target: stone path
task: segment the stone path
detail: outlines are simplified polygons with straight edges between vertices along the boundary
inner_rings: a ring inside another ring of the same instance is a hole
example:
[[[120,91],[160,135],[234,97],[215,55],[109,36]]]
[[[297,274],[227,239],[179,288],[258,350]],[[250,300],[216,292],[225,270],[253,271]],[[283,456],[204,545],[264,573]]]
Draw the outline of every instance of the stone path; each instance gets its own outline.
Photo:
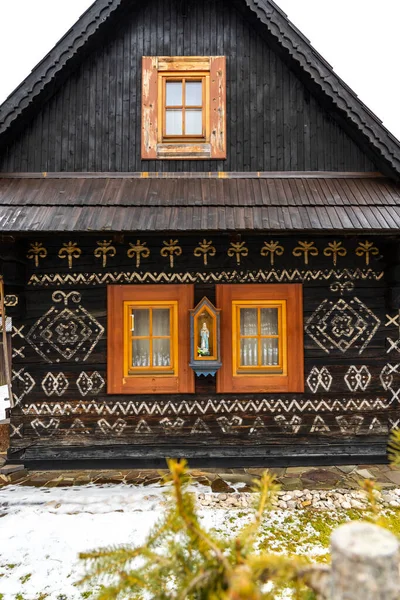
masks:
[[[336,489],[359,490],[359,480],[368,479],[374,479],[382,489],[389,490],[400,486],[400,469],[387,465],[345,465],[343,466],[270,468],[270,472],[274,473],[283,491],[306,490],[329,490]],[[116,484],[120,483],[140,485],[147,485],[158,483],[166,470],[147,469],[121,470],[76,470],[54,471],[29,471],[18,465],[1,466],[4,461],[0,455],[0,485],[6,485],[10,483],[18,483],[19,485],[61,487],[91,483],[103,484],[110,483]],[[253,479],[261,475],[265,468],[210,469],[192,469],[191,474],[194,480],[210,488],[210,492],[223,493],[234,493],[239,486],[242,493],[250,491]]]
[[[282,488],[274,502],[277,509],[302,509],[307,508],[326,509],[364,509],[367,505],[364,494],[360,490],[360,481],[367,479],[374,479],[381,490],[378,499],[382,506],[400,507],[400,469],[387,465],[345,465],[343,466],[270,468]],[[29,471],[21,465],[12,465],[4,466],[5,456],[0,454],[0,487],[12,484],[23,486],[46,487],[63,487],[90,484],[127,484],[147,486],[159,483],[166,470],[145,469],[125,470],[76,470],[54,471]],[[190,471],[192,479],[210,490],[197,494],[199,504],[205,507],[216,508],[245,508],[251,504],[251,488],[253,480],[259,478],[265,469],[258,468],[210,469],[194,469]]]

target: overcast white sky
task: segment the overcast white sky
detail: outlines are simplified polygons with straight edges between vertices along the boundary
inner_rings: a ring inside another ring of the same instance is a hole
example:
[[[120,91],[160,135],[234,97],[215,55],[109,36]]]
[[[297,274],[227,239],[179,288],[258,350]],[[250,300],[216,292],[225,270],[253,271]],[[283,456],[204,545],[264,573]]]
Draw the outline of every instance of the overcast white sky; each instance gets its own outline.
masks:
[[[399,74],[400,54],[399,28],[400,18],[400,0],[337,0],[277,0],[277,4],[287,13],[290,19],[310,40],[313,45],[334,68],[337,74],[350,86],[393,134],[400,139],[400,78]],[[92,3],[88,0],[0,0],[0,104],[4,100]]]

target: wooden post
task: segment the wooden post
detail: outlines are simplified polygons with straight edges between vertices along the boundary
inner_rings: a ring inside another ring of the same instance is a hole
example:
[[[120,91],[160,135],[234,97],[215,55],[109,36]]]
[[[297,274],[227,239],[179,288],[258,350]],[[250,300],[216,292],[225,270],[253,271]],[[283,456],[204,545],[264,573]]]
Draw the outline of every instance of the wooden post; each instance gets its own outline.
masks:
[[[358,522],[351,522],[340,527],[332,534],[331,541],[332,565],[330,582],[331,592],[326,596],[331,600],[398,600],[400,596],[400,586],[399,563],[400,558],[399,543],[394,535],[384,529],[370,523]]]

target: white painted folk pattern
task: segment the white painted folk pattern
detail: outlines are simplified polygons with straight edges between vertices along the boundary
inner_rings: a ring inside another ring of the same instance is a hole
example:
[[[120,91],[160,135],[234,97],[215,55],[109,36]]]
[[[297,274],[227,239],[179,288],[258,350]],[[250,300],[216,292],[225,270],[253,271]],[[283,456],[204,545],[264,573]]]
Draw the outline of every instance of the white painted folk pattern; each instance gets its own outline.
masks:
[[[356,435],[359,431],[364,421],[364,417],[356,414],[350,415],[342,415],[335,418],[339,426],[342,433],[345,434],[351,434]]]
[[[228,434],[235,433],[235,432],[234,428],[242,425],[243,420],[242,418],[238,416],[233,416],[230,420],[227,416],[217,417],[217,421],[220,426],[222,431],[224,434]]]
[[[331,350],[338,350],[344,353],[356,344],[361,345],[359,352],[360,355],[368,345],[378,329],[380,324],[380,319],[363,303],[356,296],[348,302],[341,298],[335,302],[327,299],[323,301],[306,323],[305,330],[320,348],[329,354]]]
[[[13,394],[14,401],[15,405],[19,404],[25,396],[31,392],[34,387],[36,383],[31,374],[22,368],[18,370],[12,370]],[[15,389],[17,381],[22,387],[22,390],[19,396],[16,394]]]
[[[303,400],[292,399],[230,400],[222,399],[218,401],[213,400],[201,401],[196,400],[168,401],[164,403],[137,401],[119,401],[112,404],[92,401],[87,402],[81,401],[74,403],[69,402],[57,403],[33,403],[20,407],[24,415],[57,416],[81,414],[125,416],[154,415],[164,416],[173,415],[182,415],[229,414],[239,412],[247,414],[264,414],[303,412],[329,413],[357,411],[385,411],[390,406],[390,402],[384,397],[376,397],[374,398],[346,398],[329,401],[312,398]]]
[[[31,426],[39,437],[44,437],[42,436],[50,437],[54,434],[59,427],[61,420],[52,418],[47,422],[42,421],[39,419],[35,419],[31,422]]]
[[[70,301],[76,304],[80,302],[81,296],[79,292],[74,291],[67,293],[60,291],[55,291],[51,297],[55,303],[63,302],[65,307],[61,309],[53,305],[32,327],[24,338],[40,356],[49,363],[59,363],[61,358],[53,358],[53,354],[61,356],[66,362],[73,359],[77,362],[86,361],[105,331],[101,324],[80,305],[72,310],[66,306]]]
[[[298,281],[310,281],[319,280],[328,281],[333,278],[339,280],[370,280],[379,281],[385,276],[383,271],[378,272],[371,269],[345,269],[337,270],[333,269],[317,270],[288,269],[280,270],[264,270],[260,269],[252,271],[229,270],[210,272],[158,273],[123,272],[115,273],[116,272],[96,273],[36,274],[32,275],[27,285],[99,285],[125,283],[208,283],[231,282],[236,281],[244,283]]]
[[[359,390],[364,391],[366,390],[371,380],[371,375],[367,366],[363,365],[359,367],[354,365],[350,366],[345,375],[344,379],[349,390],[355,392]]]
[[[95,395],[99,394],[105,385],[105,381],[99,372],[96,371],[91,374],[85,372],[81,372],[76,382],[79,391],[82,396],[86,396],[88,394]]]
[[[62,396],[69,387],[69,383],[67,377],[62,372],[55,374],[48,372],[42,381],[41,386],[46,395],[49,397],[55,394],[60,397]]]
[[[319,367],[314,366],[311,370],[309,375],[307,379],[307,384],[310,389],[314,394],[318,392],[320,388],[329,392],[333,379],[327,367],[317,368]]]
[[[310,433],[326,433],[330,431],[330,429],[322,417],[318,416],[316,416],[311,427]]]
[[[389,402],[389,406],[397,401],[400,405],[400,363],[395,364],[386,364],[382,369],[380,375],[380,379],[383,389],[391,393],[391,397]]]
[[[127,426],[127,422],[123,419],[119,418],[113,423],[111,423],[105,419],[100,419],[97,423],[98,427],[104,435],[108,435],[112,434],[113,435],[120,436],[123,432]]]

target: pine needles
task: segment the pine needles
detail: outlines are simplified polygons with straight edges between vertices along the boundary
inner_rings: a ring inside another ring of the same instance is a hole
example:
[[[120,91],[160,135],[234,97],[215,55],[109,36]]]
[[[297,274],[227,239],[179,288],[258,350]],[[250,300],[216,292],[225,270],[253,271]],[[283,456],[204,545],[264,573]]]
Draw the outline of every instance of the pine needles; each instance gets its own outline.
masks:
[[[172,504],[152,530],[142,547],[114,547],[102,549],[79,555],[86,563],[87,573],[80,583],[100,587],[100,591],[92,597],[98,600],[190,600],[272,600],[284,589],[290,586],[295,589],[298,600],[309,597],[302,586],[300,575],[306,562],[299,557],[281,556],[268,552],[257,553],[255,548],[258,534],[264,518],[279,487],[272,476],[265,471],[260,481],[254,481],[256,502],[252,522],[243,529],[235,539],[223,540],[213,535],[201,526],[196,510],[193,495],[187,491],[188,475],[186,460],[177,461],[170,459],[168,465],[170,472],[164,481],[171,484]]]

